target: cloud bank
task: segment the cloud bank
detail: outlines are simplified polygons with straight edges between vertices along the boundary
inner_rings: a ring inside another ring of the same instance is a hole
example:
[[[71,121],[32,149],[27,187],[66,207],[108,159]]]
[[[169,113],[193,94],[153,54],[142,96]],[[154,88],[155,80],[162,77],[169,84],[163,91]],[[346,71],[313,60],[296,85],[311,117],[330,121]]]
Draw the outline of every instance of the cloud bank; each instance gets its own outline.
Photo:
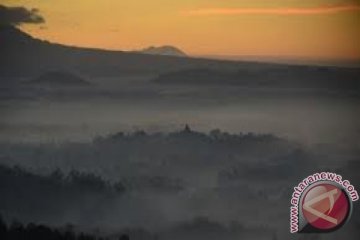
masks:
[[[45,21],[43,17],[39,15],[39,10],[34,8],[29,10],[24,7],[8,7],[1,5],[0,6],[0,24],[3,25],[19,25],[24,23],[37,24],[44,23]]]
[[[183,14],[193,16],[223,15],[309,15],[330,14],[334,14],[342,12],[353,12],[360,11],[360,5],[353,4],[351,5],[331,5],[315,7],[297,7],[293,8],[289,7],[285,8],[205,8],[185,11],[181,13]]]

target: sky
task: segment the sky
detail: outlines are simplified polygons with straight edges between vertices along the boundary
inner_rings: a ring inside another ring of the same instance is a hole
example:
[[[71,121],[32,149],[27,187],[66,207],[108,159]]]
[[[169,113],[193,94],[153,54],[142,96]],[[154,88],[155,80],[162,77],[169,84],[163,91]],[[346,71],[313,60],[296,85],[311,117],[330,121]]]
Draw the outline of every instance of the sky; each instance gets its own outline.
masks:
[[[20,28],[38,38],[69,45],[120,50],[135,50],[150,46],[171,45],[178,47],[191,55],[252,56],[258,56],[279,58],[333,60],[360,60],[360,0],[180,0],[39,0],[0,0],[0,4],[10,7],[21,6],[31,9],[36,8],[45,21],[38,24],[21,24]]]

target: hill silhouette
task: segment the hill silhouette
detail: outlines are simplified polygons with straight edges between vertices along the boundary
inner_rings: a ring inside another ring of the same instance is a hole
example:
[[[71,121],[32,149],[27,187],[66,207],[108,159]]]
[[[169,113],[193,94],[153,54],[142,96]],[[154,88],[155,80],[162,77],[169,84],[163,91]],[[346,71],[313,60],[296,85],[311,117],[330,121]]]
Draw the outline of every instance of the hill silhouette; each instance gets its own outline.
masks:
[[[25,77],[35,77],[46,72],[55,69],[65,69],[70,72],[75,72],[82,74],[97,76],[117,76],[133,74],[162,73],[167,71],[185,69],[191,67],[203,67],[207,66],[214,67],[235,67],[239,64],[231,61],[220,61],[169,56],[153,55],[133,52],[115,51],[68,46],[49,42],[33,38],[28,34],[15,27],[0,25],[0,37],[1,41],[0,48],[0,76]]]
[[[76,75],[72,74],[68,72],[58,71],[52,71],[44,74],[25,83],[32,85],[50,87],[82,87],[91,85],[91,83],[87,81]]]
[[[152,46],[139,51],[141,53],[156,55],[177,56],[182,57],[186,57],[187,55],[187,54],[178,48],[171,46],[166,45],[164,46],[156,47]]]
[[[94,77],[113,77],[133,75],[139,75],[158,76],[152,82],[164,84],[207,85],[233,85],[245,87],[270,87],[345,90],[358,91],[360,87],[360,68],[348,68],[317,66],[308,66],[247,62],[240,62],[192,58],[190,57],[167,56],[156,54],[147,54],[136,52],[115,51],[66,46],[36,39],[14,27],[1,25],[0,30],[0,37],[1,41],[0,48],[0,77],[35,77],[56,69],[63,69],[69,72],[74,72]],[[145,51],[155,52],[164,50],[160,48],[151,48]],[[165,46],[165,51],[169,50],[168,46]],[[176,51],[172,48],[170,52]]]

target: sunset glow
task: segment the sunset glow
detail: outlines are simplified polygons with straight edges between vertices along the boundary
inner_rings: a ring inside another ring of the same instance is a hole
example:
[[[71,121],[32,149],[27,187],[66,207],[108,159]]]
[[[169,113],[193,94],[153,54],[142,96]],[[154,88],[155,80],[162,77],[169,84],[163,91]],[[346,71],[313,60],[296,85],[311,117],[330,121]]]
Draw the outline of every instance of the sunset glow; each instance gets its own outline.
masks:
[[[279,58],[352,61],[360,59],[360,2],[356,0],[319,0],[309,1],[289,0],[279,1],[257,0],[230,1],[196,0],[175,1],[163,0],[144,1],[116,0],[80,0],[76,1],[64,0],[49,1],[35,0],[3,0],[2,4],[6,6],[21,6],[31,9],[38,9],[39,13],[46,21],[41,24],[21,24],[21,28],[35,37],[53,42],[78,46],[122,50],[131,50],[145,48],[149,46],[173,45],[192,55],[253,56]]]
[[[186,15],[233,15],[252,14],[256,14],[260,15],[264,14],[273,15],[308,15],[329,14],[333,14],[343,12],[353,12],[360,11],[360,5],[338,5],[334,6],[328,6],[305,8],[208,8],[188,11],[182,12]]]

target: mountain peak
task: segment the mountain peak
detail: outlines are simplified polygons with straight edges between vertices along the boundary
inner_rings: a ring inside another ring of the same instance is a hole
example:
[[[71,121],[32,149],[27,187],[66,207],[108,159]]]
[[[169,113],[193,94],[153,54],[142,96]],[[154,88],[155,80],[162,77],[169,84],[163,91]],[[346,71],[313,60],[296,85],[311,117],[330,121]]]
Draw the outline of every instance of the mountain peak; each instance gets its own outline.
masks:
[[[182,57],[186,57],[187,55],[187,54],[178,48],[173,46],[168,45],[164,45],[164,46],[155,47],[157,46],[151,46],[142,50],[139,51],[140,53],[156,55],[175,56]]]

